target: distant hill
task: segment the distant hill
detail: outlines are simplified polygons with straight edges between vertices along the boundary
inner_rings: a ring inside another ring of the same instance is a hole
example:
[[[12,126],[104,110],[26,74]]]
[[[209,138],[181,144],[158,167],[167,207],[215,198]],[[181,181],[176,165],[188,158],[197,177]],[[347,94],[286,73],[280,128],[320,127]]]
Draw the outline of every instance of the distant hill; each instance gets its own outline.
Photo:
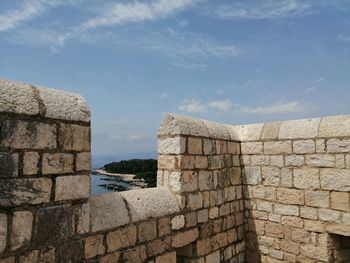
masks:
[[[157,152],[135,152],[137,153],[119,154],[92,154],[92,168],[94,169],[101,168],[106,164],[123,160],[138,159],[156,159],[157,157]]]

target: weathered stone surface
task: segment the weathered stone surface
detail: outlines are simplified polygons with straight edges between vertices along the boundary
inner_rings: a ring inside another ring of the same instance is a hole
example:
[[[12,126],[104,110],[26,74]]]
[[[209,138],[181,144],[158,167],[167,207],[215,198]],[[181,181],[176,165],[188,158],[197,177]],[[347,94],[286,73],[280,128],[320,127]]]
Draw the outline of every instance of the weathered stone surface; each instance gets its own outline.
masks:
[[[262,172],[263,184],[269,186],[279,186],[280,182],[281,174],[281,169],[275,167],[265,166],[267,167],[262,167]]]
[[[107,234],[107,238],[108,252],[112,252],[126,247],[133,246],[136,244],[137,238],[137,233],[136,226],[134,225],[130,225],[130,226],[111,232]]]
[[[176,252],[172,252],[156,257],[155,263],[174,263],[178,262],[176,260]]]
[[[331,205],[332,209],[340,210],[345,211],[349,211],[350,207],[349,202],[349,193],[347,192],[331,192]]]
[[[285,156],[285,165],[288,166],[303,166],[304,164],[304,156],[302,155],[289,155]]]
[[[319,172],[317,168],[297,168],[299,169],[294,169],[293,173],[294,185],[296,188],[303,189],[320,189]]]
[[[195,165],[195,156],[191,155],[181,155],[178,157],[179,161],[179,168],[182,169],[186,170],[187,169],[194,169]]]
[[[267,154],[271,154],[275,155],[280,154],[291,154],[292,152],[292,148],[291,141],[267,141],[269,142],[264,142],[264,153]]]
[[[199,190],[201,191],[210,190],[213,186],[213,178],[212,173],[213,172],[209,171],[200,170],[198,173],[198,182]]]
[[[320,220],[334,222],[338,220],[339,220],[340,216],[340,212],[338,211],[333,210],[329,209],[319,209],[318,212],[319,212],[319,216]]]
[[[297,204],[301,205],[304,204],[304,192],[301,190],[285,188],[278,188],[277,191],[277,201],[281,203],[288,204]]]
[[[90,201],[90,207],[91,215],[90,219],[91,223],[91,231],[94,232],[112,229],[124,225],[128,224],[130,221],[128,211],[122,198],[119,193],[111,193],[98,196],[93,196],[89,199]]]
[[[32,179],[18,179],[4,180],[0,180],[0,192],[2,193],[0,197],[0,206],[16,206],[24,204],[36,204],[47,203],[50,201],[50,197],[52,184],[51,179],[43,178],[34,178]]]
[[[317,136],[319,123],[320,123],[320,119],[306,119],[302,120],[298,120],[286,121],[282,123],[280,128],[279,135],[279,139],[297,139],[310,138],[314,138]]]
[[[77,151],[82,152],[80,151],[90,152],[90,142],[91,140],[90,127],[73,124],[65,124],[61,123],[60,125],[59,134],[59,145],[61,149],[68,151]]]
[[[98,255],[103,255],[105,252],[105,248],[103,242],[103,235],[98,235],[96,236],[91,236],[86,238],[84,244],[84,250],[85,258],[90,259],[88,258],[92,258]]]
[[[39,209],[36,215],[33,234],[32,240],[35,245],[40,246],[48,246],[52,245],[59,244],[70,239],[74,234],[75,217],[71,206],[61,205],[59,206],[53,206]]]
[[[75,240],[73,241],[64,243],[58,250],[57,254],[58,259],[57,263],[68,263],[79,262],[83,262],[84,254],[84,249],[82,240]]]
[[[305,190],[305,204],[309,206],[325,208],[328,208],[329,206],[329,198],[330,200],[329,192],[327,191],[311,191],[307,190],[306,192]]]
[[[254,166],[258,166],[269,165],[270,163],[270,157],[267,155],[251,155],[251,165]],[[283,163],[283,160],[282,161]]]
[[[346,115],[341,116],[334,116],[326,117],[322,118],[319,129],[318,137],[345,137],[350,135],[350,116],[348,115],[344,116]]]
[[[215,145],[216,145],[214,140],[203,138],[203,154],[206,155],[211,155],[216,153],[216,149]]]
[[[31,115],[35,115],[39,113],[39,106],[38,101],[34,92],[33,91],[33,87],[29,85],[14,81],[0,79],[0,112],[9,112],[13,113]]]
[[[186,148],[186,138],[182,137],[174,137],[176,138],[171,138],[159,139],[158,142],[158,154],[182,154],[185,152]]]
[[[171,228],[175,230],[178,230],[184,227],[185,225],[185,219],[184,215],[180,215],[173,217],[171,221]]]
[[[171,194],[167,188],[161,188],[154,188],[133,190],[121,192],[121,196],[124,198],[128,205],[130,211],[132,222],[135,222],[146,219],[150,217],[158,217],[181,211],[179,205],[175,197]]]
[[[297,154],[304,154],[311,153],[315,153],[316,148],[315,145],[315,141],[313,140],[298,140],[293,142],[293,152]]]
[[[80,176],[77,175],[73,176],[60,176],[56,178],[55,199],[57,201],[67,200],[82,199],[88,198],[90,195],[90,177],[88,176]]]
[[[145,261],[147,257],[146,250],[146,246],[144,245],[136,247],[135,247],[128,250],[124,252],[123,253],[121,262],[140,263],[146,262]]]
[[[256,185],[260,183],[262,179],[261,176],[261,171],[259,167],[245,167],[244,172],[243,182],[246,184],[252,185]]]
[[[200,169],[208,169],[208,160],[207,156],[195,156],[195,168]]]
[[[158,169],[173,170],[179,169],[178,168],[178,159],[176,156],[170,155],[159,155],[158,158]]]
[[[0,214],[0,254],[5,250],[7,242],[7,218],[6,214]]]
[[[114,253],[101,257],[99,263],[113,263],[118,262],[118,261],[120,257],[120,253],[114,252],[116,253]]]
[[[299,207],[294,205],[287,205],[279,204],[275,204],[274,208],[274,212],[277,214],[283,215],[298,216],[299,214]]]
[[[16,153],[12,154],[4,152],[0,152],[0,177],[17,177],[18,175],[18,154]]]
[[[282,123],[283,122],[273,122],[271,123],[266,123],[263,128],[261,135],[261,139],[264,140],[273,140],[278,139],[279,130]]]
[[[43,263],[50,263],[55,262],[55,251],[56,249],[52,247],[48,247],[41,250],[39,255],[38,262]]]
[[[263,128],[264,124],[249,124],[251,125],[246,125],[236,126],[238,129],[241,142],[242,141],[250,141],[259,140],[260,138],[261,132]]]
[[[261,142],[242,142],[241,145],[241,150],[242,154],[262,154],[263,152],[263,143]]]
[[[45,116],[49,118],[65,120],[77,121],[90,122],[90,111],[86,101],[81,95],[48,88],[38,87],[39,94],[43,104],[45,108]]]
[[[185,246],[194,241],[198,238],[199,234],[198,229],[196,228],[193,229],[178,233],[172,236],[172,247],[176,248]]]
[[[79,153],[77,154],[76,165],[76,171],[90,171],[91,169],[91,154],[88,152],[82,152],[84,153]]]
[[[45,174],[54,174],[69,173],[73,171],[73,156],[72,154],[62,153],[57,153],[53,154],[45,154],[43,155],[42,166],[42,173]]]
[[[201,193],[192,193],[194,194],[189,194],[187,200],[187,208],[189,208],[191,210],[196,210],[202,208],[202,204],[203,202]]]
[[[230,140],[230,136],[224,125],[220,123],[203,120],[203,122],[209,133],[209,137],[215,139],[217,139]]]
[[[78,218],[76,219],[78,220],[77,225],[77,233],[81,234],[85,234],[89,232],[90,230],[90,212],[91,214],[90,207],[90,202],[86,202],[88,203],[84,203],[79,206],[78,205],[77,211],[78,209],[77,214]]]
[[[202,140],[201,138],[197,138],[189,137],[188,140],[188,154],[202,154]]]
[[[171,226],[170,218],[163,218],[158,220],[158,236],[160,236],[160,237],[168,234],[171,233],[171,228],[170,224]]]
[[[157,235],[157,224],[155,220],[147,220],[149,221],[142,222],[139,224],[138,229],[138,238],[139,242],[144,242],[156,239]]]
[[[29,243],[31,239],[32,232],[33,216],[31,212],[29,211],[17,211],[19,212],[14,212],[12,221],[11,240],[11,250],[16,250],[26,245],[29,245]]]
[[[156,255],[158,255],[165,252],[165,251],[169,250],[171,243],[171,238],[169,235],[168,237],[161,239],[157,239],[147,244],[147,253],[148,257],[152,257]]]
[[[15,257],[13,256],[14,257],[3,258],[5,259],[0,259],[0,263],[15,263]]]
[[[216,263],[220,263],[220,253],[221,252],[218,251],[214,252],[210,254],[205,257],[206,261],[207,262]]]
[[[26,175],[35,175],[37,174],[39,169],[38,170],[39,159],[40,157],[38,153],[36,152],[25,152],[23,156],[23,174]]]
[[[53,149],[57,147],[56,138],[56,125],[38,122],[16,121],[8,120],[4,122],[1,132],[1,147],[10,147],[14,149]]]
[[[327,147],[327,152],[332,153],[350,153],[350,139],[330,139],[326,141]]]
[[[350,170],[346,169],[320,169],[320,174],[321,188],[325,190],[346,191],[350,191]]]
[[[18,262],[21,263],[36,263],[38,259],[39,253],[39,251],[37,250],[33,250],[35,251],[28,252],[23,255],[19,257]]]
[[[306,155],[306,163],[308,166],[321,167],[335,167],[335,157],[334,155],[326,154],[314,154],[312,155]]]

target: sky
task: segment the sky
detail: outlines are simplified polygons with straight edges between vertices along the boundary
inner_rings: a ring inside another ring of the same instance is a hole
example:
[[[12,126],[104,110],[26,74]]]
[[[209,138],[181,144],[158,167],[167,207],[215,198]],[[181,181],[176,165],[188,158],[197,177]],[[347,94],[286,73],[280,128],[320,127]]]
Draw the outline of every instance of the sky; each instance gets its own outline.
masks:
[[[119,0],[0,0],[0,77],[83,94],[92,110],[92,131],[93,155],[156,152],[157,130],[165,113],[169,112],[236,125],[241,124],[316,117],[350,113],[350,0],[229,0],[154,0],[140,1]]]

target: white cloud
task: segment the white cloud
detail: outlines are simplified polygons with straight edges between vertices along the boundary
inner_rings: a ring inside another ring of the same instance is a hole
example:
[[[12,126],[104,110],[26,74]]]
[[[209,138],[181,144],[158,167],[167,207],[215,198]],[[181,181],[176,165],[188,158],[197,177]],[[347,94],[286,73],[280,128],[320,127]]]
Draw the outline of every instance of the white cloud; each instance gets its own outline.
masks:
[[[157,19],[164,18],[176,12],[184,9],[190,6],[196,2],[196,0],[157,0],[145,3],[141,2],[123,3],[118,3],[114,5],[107,10],[100,16],[96,18],[91,19],[86,22],[80,27],[84,30],[91,28],[95,28],[101,26],[106,26],[119,25],[130,22],[137,22],[157,20]]]
[[[189,22],[187,21],[189,20],[183,19],[179,21],[179,26],[183,28],[187,26],[188,26]]]
[[[115,140],[122,141],[138,141],[144,139],[144,135],[140,134],[136,134],[136,133],[134,134],[116,134],[111,137]]]
[[[230,110],[232,108],[232,104],[230,100],[228,99],[221,101],[213,101],[208,104],[210,107],[216,109],[224,111]]]
[[[178,109],[181,111],[184,111],[194,113],[198,113],[205,112],[207,109],[207,105],[201,103],[201,102],[191,99],[193,100],[186,100],[180,105]]]
[[[256,114],[273,114],[292,113],[296,113],[304,111],[304,107],[300,102],[296,101],[290,101],[292,102],[280,103],[266,106],[254,107],[241,107],[240,106],[239,111],[243,113]]]
[[[211,15],[223,19],[270,19],[284,17],[294,17],[303,16],[312,13],[310,1],[306,0],[265,0],[263,1],[247,1],[235,2],[231,4],[227,5],[219,5],[211,6],[205,10],[205,14]]]
[[[169,94],[166,92],[158,92],[154,94],[153,97],[156,97],[161,99],[165,99]]]

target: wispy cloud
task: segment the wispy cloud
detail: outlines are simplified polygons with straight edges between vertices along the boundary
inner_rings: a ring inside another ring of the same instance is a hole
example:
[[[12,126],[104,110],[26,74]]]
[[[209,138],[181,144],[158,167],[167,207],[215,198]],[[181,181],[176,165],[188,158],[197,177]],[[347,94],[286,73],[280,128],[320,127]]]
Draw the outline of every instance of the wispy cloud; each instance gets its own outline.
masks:
[[[216,101],[213,101],[208,104],[211,108],[219,110],[226,111],[231,109],[233,105],[231,101],[228,99],[221,101],[220,100]]]
[[[142,2],[122,3],[115,4],[105,11],[101,16],[91,19],[86,22],[82,24],[81,28],[84,30],[101,26],[108,26],[119,25],[130,22],[138,22],[155,20],[166,17],[176,12],[184,9],[190,6],[196,2],[196,0],[158,0],[146,3]]]
[[[166,92],[158,92],[154,94],[153,97],[159,98],[162,99],[166,99],[164,98],[168,97],[169,94]]]
[[[304,111],[304,105],[297,101],[291,101],[289,102],[283,103],[279,103],[271,105],[255,107],[242,107],[238,110],[243,113],[256,114],[275,114],[292,113],[296,113]]]
[[[227,111],[231,110],[233,106],[232,102],[228,99],[224,100],[220,100],[205,102],[201,102],[197,100],[191,99],[187,99],[182,102],[178,108],[181,111],[193,113],[200,113],[205,112],[210,109],[218,110],[223,111]]]
[[[341,42],[350,42],[350,35],[340,34],[337,36],[337,40]]]
[[[111,137],[115,140],[124,141],[136,141],[144,139],[145,136],[141,134],[133,133],[135,134],[116,134]]]
[[[232,4],[224,5],[213,5],[205,9],[205,14],[214,16],[223,19],[269,19],[285,17],[294,17],[303,16],[312,13],[310,1],[306,0],[265,0],[263,1],[247,1],[233,2]]]

